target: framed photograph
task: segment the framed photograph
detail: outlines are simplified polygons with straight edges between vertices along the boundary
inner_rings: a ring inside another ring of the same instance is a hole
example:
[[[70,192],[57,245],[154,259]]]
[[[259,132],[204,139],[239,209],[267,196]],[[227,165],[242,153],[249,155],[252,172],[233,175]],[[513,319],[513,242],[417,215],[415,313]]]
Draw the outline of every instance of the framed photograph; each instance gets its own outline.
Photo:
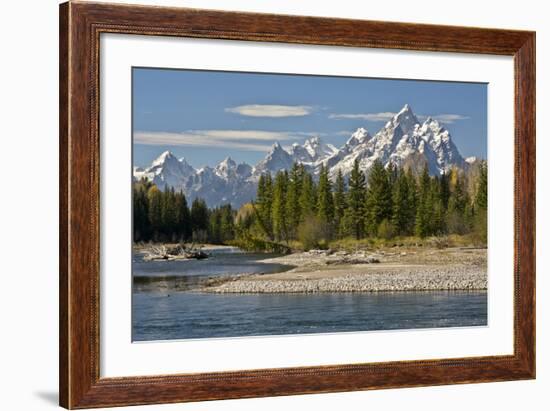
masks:
[[[60,405],[69,409],[528,379],[535,378],[535,32],[138,6],[70,2],[60,5]]]

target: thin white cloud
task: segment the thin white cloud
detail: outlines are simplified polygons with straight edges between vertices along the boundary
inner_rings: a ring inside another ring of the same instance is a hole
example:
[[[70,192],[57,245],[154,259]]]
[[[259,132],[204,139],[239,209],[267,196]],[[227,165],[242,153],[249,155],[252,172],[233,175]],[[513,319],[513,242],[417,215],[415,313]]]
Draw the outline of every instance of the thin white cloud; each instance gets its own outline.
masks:
[[[224,111],[250,117],[269,117],[274,118],[307,116],[313,112],[314,108],[310,106],[300,105],[295,106],[291,105],[269,105],[254,104],[250,105],[244,105],[227,108]]]
[[[344,119],[356,119],[379,122],[384,122],[390,120],[397,114],[392,112],[381,112],[379,113],[359,113],[329,114],[328,118],[340,120]],[[447,114],[441,114],[430,116],[433,120],[434,119],[443,123],[450,124],[454,123],[458,121],[465,120],[469,119],[470,117],[458,114],[445,113]],[[430,117],[426,115],[417,115],[418,119],[422,121]]]
[[[436,120],[447,124],[451,124],[456,122],[457,121],[466,120],[470,118],[470,117],[458,114],[441,114],[432,116],[431,117]],[[425,119],[429,116],[418,116],[420,118]]]
[[[318,133],[300,131],[294,132],[284,132],[260,130],[190,130],[182,132],[159,132],[137,131],[134,134],[134,143],[146,145],[181,146],[209,147],[220,146],[227,148],[233,148],[250,151],[259,151],[264,152],[269,151],[272,144],[277,141],[284,141],[293,140],[309,136],[318,135]]]
[[[358,119],[372,121],[386,121],[392,118],[396,113],[390,112],[382,112],[378,113],[353,113],[337,114],[333,113],[328,115],[330,119]]]

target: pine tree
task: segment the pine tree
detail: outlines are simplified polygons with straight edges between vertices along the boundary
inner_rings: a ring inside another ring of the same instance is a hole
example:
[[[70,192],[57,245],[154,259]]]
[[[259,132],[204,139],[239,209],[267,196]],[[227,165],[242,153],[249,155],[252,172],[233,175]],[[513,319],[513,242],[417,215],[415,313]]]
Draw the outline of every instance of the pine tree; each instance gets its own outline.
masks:
[[[475,201],[475,205],[477,209],[486,211],[488,202],[487,201],[487,164],[484,160],[479,166],[479,174],[477,183]]]
[[[208,237],[209,241],[215,244],[223,244],[230,240],[234,239],[235,235],[234,216],[233,210],[230,204],[226,204],[210,210],[209,214]]]
[[[451,193],[450,186],[450,177],[448,173],[444,172],[439,179],[439,194],[442,205],[445,210],[448,208],[448,204]]]
[[[367,229],[371,234],[376,235],[378,231],[378,226],[382,221],[391,219],[392,215],[392,196],[390,183],[388,174],[383,165],[378,159],[373,164],[369,173],[366,204],[367,210]]]
[[[449,202],[449,208],[451,211],[455,211],[461,214],[463,214],[465,210],[467,203],[467,194],[465,190],[465,184],[464,180],[461,176],[457,175],[456,182],[453,190],[450,197]]]
[[[408,221],[406,233],[410,235],[414,234],[416,225],[416,219],[418,203],[418,190],[417,181],[415,176],[410,168],[406,173],[406,178],[408,183],[409,191],[409,214],[410,218]]]
[[[393,162],[389,162],[388,166],[386,171],[388,180],[391,189],[392,188],[393,188],[396,183],[400,173],[400,169],[396,166],[395,166]]]
[[[343,225],[343,221],[347,206],[346,199],[346,186],[344,178],[341,170],[339,168],[337,175],[335,184],[334,201],[335,227],[335,229],[340,237],[343,233],[344,228]]]
[[[133,222],[134,241],[144,241],[150,239],[150,226],[148,212],[148,201],[145,188],[140,184],[134,184],[133,191]]]
[[[290,238],[296,238],[296,230],[301,221],[300,193],[301,193],[303,178],[303,168],[296,163],[294,163],[290,173],[289,177],[286,201],[286,212],[288,217],[289,227],[289,234]]]
[[[317,214],[322,222],[327,225],[331,224],[334,218],[334,206],[331,187],[331,183],[328,176],[328,171],[323,163],[320,170],[318,190],[317,203]]]
[[[427,166],[425,166],[421,175],[418,190],[417,201],[416,219],[415,232],[417,236],[424,238],[430,234],[430,229],[431,215],[432,211],[430,201],[430,178]]]
[[[176,214],[176,222],[178,237],[183,240],[186,240],[190,238],[192,234],[192,231],[190,211],[188,207],[187,200],[183,191],[176,194],[175,204]]]
[[[475,203],[475,216],[474,220],[475,226],[475,230],[479,238],[483,243],[487,244],[487,210],[488,204],[487,181],[487,164],[484,160],[480,165],[479,173],[476,190]]]
[[[264,201],[263,200],[265,197],[266,190],[265,185],[265,175],[262,173],[259,177],[257,187],[256,199],[256,203],[258,207],[261,207]]]
[[[429,228],[429,235],[440,235],[446,233],[446,210],[443,204],[443,196],[441,192],[441,180],[436,177],[431,179],[430,195],[429,193],[428,206],[431,211],[431,218]]]
[[[278,241],[288,241],[288,225],[286,211],[286,199],[288,180],[288,175],[286,171],[279,171],[276,175],[273,190],[273,230],[275,237]]]
[[[198,241],[204,241],[208,230],[209,224],[209,213],[205,201],[199,198],[195,198],[192,204],[190,213],[191,213],[192,226],[193,238]]]
[[[149,214],[149,219],[151,230],[151,235],[153,240],[159,241],[163,226],[162,215],[162,193],[156,186],[152,186],[149,190],[147,196],[148,196],[149,206],[148,212]]]
[[[478,223],[478,217],[481,216],[477,213],[473,202],[470,201],[469,195],[467,195],[467,201],[464,212],[463,217],[463,223],[464,227],[462,232],[463,234],[471,232],[475,229],[475,231],[479,233],[482,238],[487,234],[482,233],[482,227],[485,229],[486,227],[482,226],[481,227],[477,225]],[[483,221],[480,222],[483,223]]]
[[[447,220],[447,225],[450,233],[463,234],[469,231],[471,225],[471,221],[470,217],[471,211],[468,206],[469,204],[469,198],[465,189],[465,182],[463,177],[456,171],[453,180],[454,182],[449,200]]]
[[[221,213],[220,221],[221,241],[224,243],[230,240],[234,239],[235,235],[234,214],[232,207],[229,203],[220,208],[220,215]]]
[[[273,218],[272,214],[273,196],[273,188],[271,174],[267,173],[260,176],[258,184],[255,208],[257,212],[257,222],[260,229],[269,239],[273,239],[273,231],[272,222]]]
[[[175,197],[175,193],[173,188],[166,186],[164,191],[162,195],[162,230],[166,239],[170,241],[175,241],[175,234],[177,227],[176,212]]]
[[[302,186],[300,196],[299,198],[300,212],[302,220],[309,216],[313,216],[315,214],[316,206],[316,191],[315,184],[312,177],[309,173],[305,172],[301,175],[303,175]]]
[[[411,220],[414,220],[414,208],[410,201],[411,197],[409,182],[408,178],[404,171],[401,169],[398,173],[397,179],[394,185],[392,198],[393,206],[392,222],[396,232],[400,235],[411,235]]]
[[[348,202],[348,215],[346,221],[354,226],[348,228],[355,236],[357,240],[364,236],[365,222],[365,175],[360,169],[358,160],[356,159],[350,175],[349,183]]]
[[[221,244],[222,242],[221,216],[220,208],[215,208],[210,211],[209,215],[208,232],[208,242],[215,244]]]

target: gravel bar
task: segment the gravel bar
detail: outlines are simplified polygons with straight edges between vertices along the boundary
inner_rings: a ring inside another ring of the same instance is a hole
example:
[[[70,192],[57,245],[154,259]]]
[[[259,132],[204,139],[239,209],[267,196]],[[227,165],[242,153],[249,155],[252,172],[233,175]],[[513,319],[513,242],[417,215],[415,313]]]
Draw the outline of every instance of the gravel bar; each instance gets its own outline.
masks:
[[[308,276],[305,272],[296,273],[296,278],[289,278],[288,272],[284,278],[275,278],[263,279],[261,275],[245,276],[212,286],[203,288],[202,292],[223,293],[311,293],[334,292],[377,292],[400,291],[487,290],[487,272],[485,267],[465,265],[449,266],[400,267],[398,268],[384,267],[374,270],[364,270],[356,266],[337,271],[332,274],[328,273],[322,278],[299,278]]]

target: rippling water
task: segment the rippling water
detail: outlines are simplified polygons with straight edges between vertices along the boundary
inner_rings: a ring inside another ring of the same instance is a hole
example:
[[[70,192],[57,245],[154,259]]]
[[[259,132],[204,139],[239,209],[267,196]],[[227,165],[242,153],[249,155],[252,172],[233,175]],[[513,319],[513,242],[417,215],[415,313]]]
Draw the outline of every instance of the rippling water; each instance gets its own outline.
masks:
[[[133,298],[133,341],[226,337],[339,332],[467,326],[482,326],[487,324],[487,292],[417,292],[286,294],[212,294],[195,292],[192,285],[201,279],[226,274],[279,272],[290,267],[273,264],[267,265],[260,262],[267,256],[241,253],[230,250],[216,251],[210,259],[197,261],[144,262],[136,255],[133,263],[135,283]]]
[[[264,263],[261,261],[276,256],[268,254],[245,253],[234,247],[227,247],[210,251],[210,256],[208,259],[198,260],[193,259],[187,260],[159,261],[143,261],[141,254],[134,254],[133,259],[133,273],[134,277],[172,277],[176,276],[195,277],[201,276],[210,277],[225,275],[280,272],[290,268],[280,264]]]
[[[135,293],[133,308],[133,340],[138,341],[195,338],[340,332],[466,326],[481,326],[487,324],[487,292],[407,292],[385,293],[332,293],[310,294],[207,294],[184,292],[170,294],[155,292]]]

